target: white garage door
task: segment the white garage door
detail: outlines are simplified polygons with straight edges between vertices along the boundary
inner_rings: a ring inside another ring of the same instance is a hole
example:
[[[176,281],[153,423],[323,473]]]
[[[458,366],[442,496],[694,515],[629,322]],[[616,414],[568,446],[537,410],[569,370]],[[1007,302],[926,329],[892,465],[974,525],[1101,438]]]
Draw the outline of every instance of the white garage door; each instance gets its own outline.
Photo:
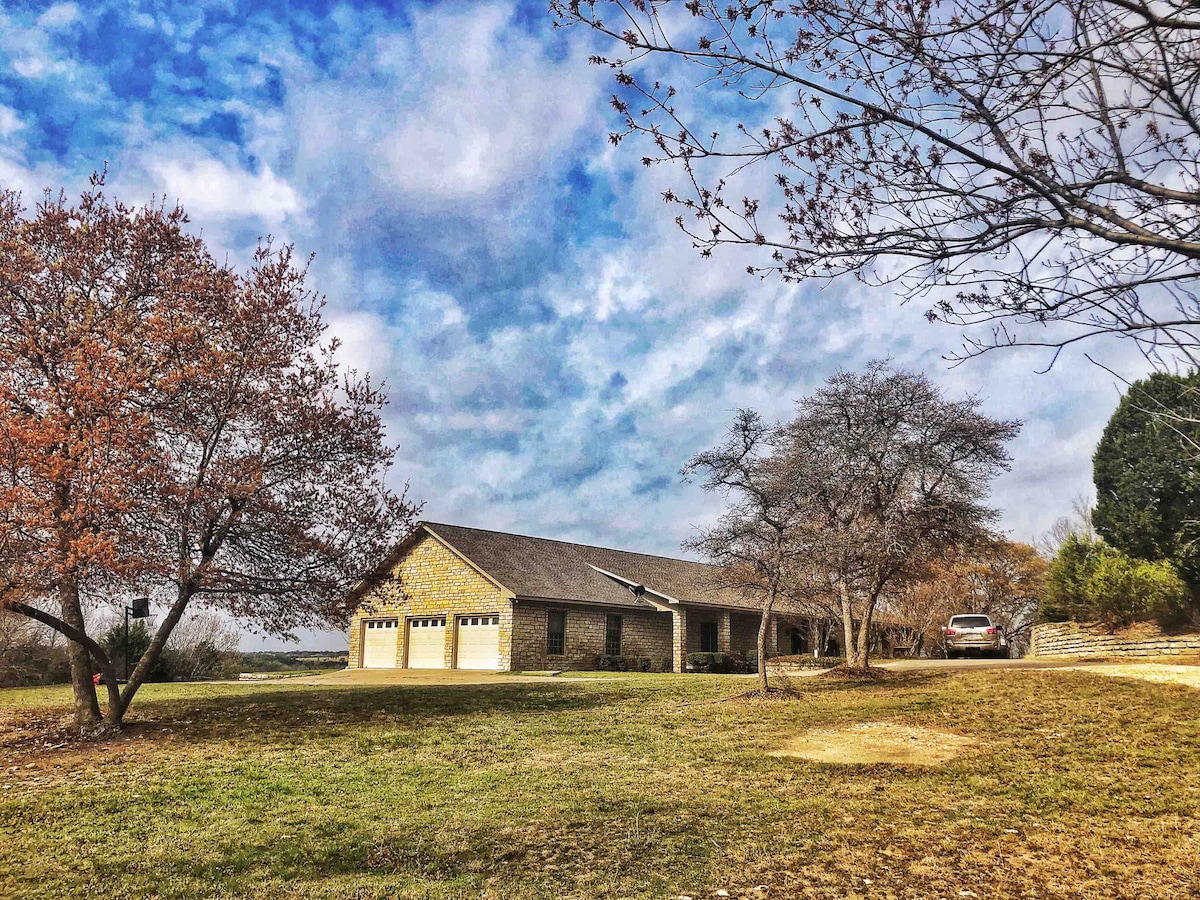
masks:
[[[398,619],[388,619],[386,620],[368,620],[363,623],[363,657],[362,664],[364,668],[396,668],[398,625]]]
[[[499,639],[499,616],[463,616],[458,619],[458,647],[456,667],[460,669],[478,669],[495,670],[500,668]]]
[[[408,668],[420,669],[437,668],[445,668],[445,634],[446,618],[440,617],[411,619],[409,623],[407,663]]]

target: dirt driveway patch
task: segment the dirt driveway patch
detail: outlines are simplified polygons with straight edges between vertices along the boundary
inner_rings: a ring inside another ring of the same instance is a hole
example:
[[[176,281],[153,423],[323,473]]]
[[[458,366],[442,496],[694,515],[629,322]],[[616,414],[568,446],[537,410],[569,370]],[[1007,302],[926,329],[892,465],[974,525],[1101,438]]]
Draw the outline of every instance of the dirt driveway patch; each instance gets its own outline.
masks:
[[[974,743],[973,739],[965,736],[892,722],[866,722],[839,729],[811,730],[791,739],[771,754],[775,756],[798,757],[812,761],[839,764],[867,764],[886,763],[904,765],[937,766],[949,762]]]

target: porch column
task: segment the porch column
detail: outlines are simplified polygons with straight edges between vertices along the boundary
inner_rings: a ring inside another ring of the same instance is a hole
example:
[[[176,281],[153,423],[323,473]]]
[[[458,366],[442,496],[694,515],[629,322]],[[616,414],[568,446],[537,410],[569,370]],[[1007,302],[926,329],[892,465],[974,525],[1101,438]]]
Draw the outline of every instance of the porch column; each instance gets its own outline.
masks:
[[[721,610],[720,617],[718,623],[718,635],[717,648],[719,652],[727,653],[730,652],[731,635],[731,614],[729,610]]]
[[[672,609],[672,618],[673,636],[672,640],[673,654],[673,668],[675,672],[680,673],[686,672],[688,646],[687,623],[687,614],[685,609]]]

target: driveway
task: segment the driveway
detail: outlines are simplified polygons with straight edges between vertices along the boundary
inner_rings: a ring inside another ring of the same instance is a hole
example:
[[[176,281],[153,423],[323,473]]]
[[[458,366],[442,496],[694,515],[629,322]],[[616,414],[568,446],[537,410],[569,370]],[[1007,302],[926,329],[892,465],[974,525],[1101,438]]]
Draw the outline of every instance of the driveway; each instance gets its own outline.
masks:
[[[1030,657],[1032,658],[1010,659],[968,658],[952,659],[930,658],[923,659],[873,660],[871,664],[895,671],[923,671],[927,670],[950,671],[966,669],[1046,669],[1076,667],[1088,664],[1078,658]]]
[[[952,671],[962,669],[1029,669],[1071,671],[1084,671],[1091,674],[1121,678],[1131,678],[1166,684],[1177,684],[1200,689],[1200,667],[1194,659],[1181,662],[1178,658],[1166,657],[1117,661],[1112,658],[1089,659],[1076,657],[1050,658],[1045,657],[1010,660],[973,659],[930,659],[892,660],[881,662],[879,666],[895,671]]]
[[[505,672],[447,669],[346,669],[313,675],[287,678],[286,681],[302,684],[317,684],[330,686],[405,685],[459,685],[546,682],[545,676],[512,674]]]

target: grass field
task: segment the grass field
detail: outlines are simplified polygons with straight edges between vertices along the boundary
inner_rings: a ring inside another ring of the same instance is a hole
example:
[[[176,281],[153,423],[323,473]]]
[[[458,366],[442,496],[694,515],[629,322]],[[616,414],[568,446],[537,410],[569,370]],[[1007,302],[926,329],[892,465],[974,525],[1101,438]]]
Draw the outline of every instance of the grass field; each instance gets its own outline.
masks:
[[[54,731],[66,710],[64,689],[0,692],[0,897],[574,898],[713,896],[792,898],[1171,898],[1200,896],[1200,694],[1194,689],[1073,671],[916,672],[871,685],[811,677],[795,681],[796,697],[764,699],[733,698],[750,683],[726,676],[640,676],[521,684],[363,687],[302,684],[153,685],[143,689],[130,732],[102,745],[80,745]],[[941,765],[828,763],[772,754],[815,730],[820,734],[874,722],[864,733],[941,734],[965,738],[960,755]]]

